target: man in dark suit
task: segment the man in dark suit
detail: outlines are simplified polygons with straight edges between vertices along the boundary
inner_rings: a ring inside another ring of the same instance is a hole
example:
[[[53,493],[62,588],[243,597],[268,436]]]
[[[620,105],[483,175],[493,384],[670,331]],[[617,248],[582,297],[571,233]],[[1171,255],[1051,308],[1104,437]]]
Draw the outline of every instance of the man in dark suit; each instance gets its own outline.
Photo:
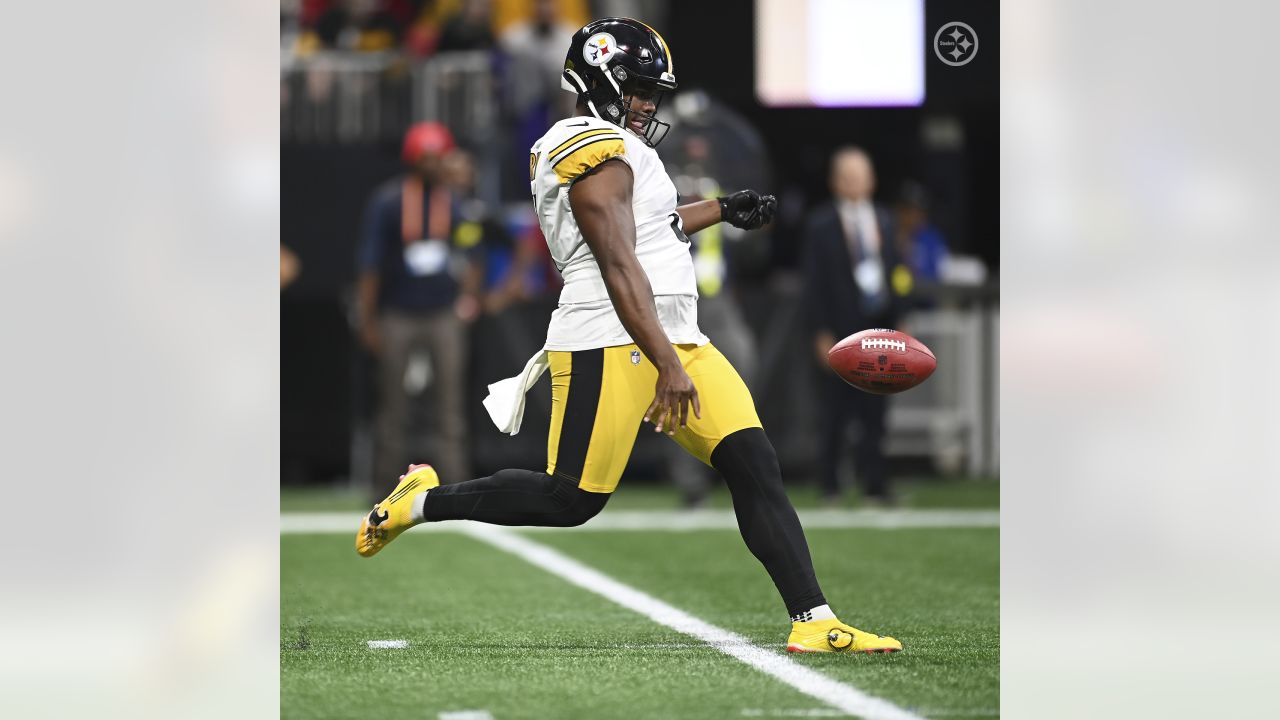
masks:
[[[826,353],[838,340],[870,327],[895,328],[901,311],[890,277],[897,263],[893,245],[894,235],[889,212],[872,201],[876,181],[871,160],[861,148],[848,147],[838,150],[832,160],[830,182],[834,201],[815,209],[806,226],[804,263],[809,321],[820,371],[819,394],[822,405],[820,449],[820,477],[823,496],[832,503],[841,495],[836,473],[845,449],[846,432],[851,421],[858,427],[854,458],[857,477],[865,498],[874,504],[892,503],[883,447],[888,398],[860,391],[844,383],[827,365]]]

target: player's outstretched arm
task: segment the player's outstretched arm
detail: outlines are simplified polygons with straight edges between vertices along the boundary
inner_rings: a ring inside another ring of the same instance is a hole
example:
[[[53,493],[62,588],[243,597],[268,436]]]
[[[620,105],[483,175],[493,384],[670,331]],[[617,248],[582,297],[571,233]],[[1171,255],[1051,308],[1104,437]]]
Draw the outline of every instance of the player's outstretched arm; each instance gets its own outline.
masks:
[[[632,211],[632,171],[623,161],[613,160],[604,162],[572,185],[569,192],[570,205],[580,230],[598,264],[612,303],[622,324],[641,350],[659,371],[654,400],[644,418],[655,423],[655,430],[673,433],[678,426],[687,425],[688,411],[691,404],[696,417],[700,417],[700,407],[696,390],[680,362],[658,320],[651,285],[635,254],[636,228]]]
[[[721,210],[718,199],[713,198],[678,206],[675,211],[680,214],[682,230],[687,235],[692,235],[704,229],[722,221]]]
[[[752,190],[744,190],[724,197],[687,204],[676,208],[681,217],[683,233],[691,235],[721,221],[727,222],[736,227],[749,230],[756,229],[772,221],[777,205],[776,197],[772,195],[762,195]]]

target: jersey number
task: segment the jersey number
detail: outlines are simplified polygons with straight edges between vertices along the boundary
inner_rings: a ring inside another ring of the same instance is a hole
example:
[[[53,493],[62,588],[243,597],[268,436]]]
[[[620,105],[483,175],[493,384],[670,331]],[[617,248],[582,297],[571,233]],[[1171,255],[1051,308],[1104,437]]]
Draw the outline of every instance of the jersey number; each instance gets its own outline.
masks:
[[[531,153],[529,160],[530,188],[531,195],[536,197],[535,180],[535,175],[537,163],[541,153]]]
[[[680,226],[680,217],[678,213],[672,213],[671,217],[672,217],[671,227],[678,240],[687,244],[691,242],[689,237],[683,232]]]

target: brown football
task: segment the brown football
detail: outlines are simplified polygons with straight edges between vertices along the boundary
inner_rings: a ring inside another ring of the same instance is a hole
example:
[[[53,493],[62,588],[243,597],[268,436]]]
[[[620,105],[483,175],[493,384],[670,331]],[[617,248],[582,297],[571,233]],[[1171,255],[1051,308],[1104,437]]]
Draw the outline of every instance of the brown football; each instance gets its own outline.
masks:
[[[877,328],[861,331],[840,341],[828,353],[828,364],[839,376],[853,386],[872,394],[895,394],[914,387],[925,381],[937,367],[936,357],[924,344],[907,334],[894,330]]]

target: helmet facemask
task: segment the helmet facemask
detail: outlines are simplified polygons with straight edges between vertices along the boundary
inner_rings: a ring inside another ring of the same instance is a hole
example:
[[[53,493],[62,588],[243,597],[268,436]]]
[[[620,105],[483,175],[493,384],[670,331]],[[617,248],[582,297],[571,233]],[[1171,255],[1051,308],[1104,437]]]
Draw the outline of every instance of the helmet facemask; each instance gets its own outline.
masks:
[[[670,129],[670,124],[658,119],[657,114],[667,89],[656,83],[642,78],[633,78],[622,84],[623,94],[620,103],[627,112],[622,123],[623,127],[636,133],[651,147],[656,147],[662,140]],[[643,106],[651,101],[653,105],[652,112],[644,113]],[[630,124],[632,119],[636,120],[641,126],[635,127]]]
[[[666,92],[675,89],[645,78],[632,76],[617,85],[617,91],[608,85],[600,84],[584,95],[588,106],[597,117],[632,131],[651,147],[656,147],[670,130],[670,124],[658,119],[657,113]],[[648,101],[653,103],[652,112],[645,112],[643,108]],[[631,119],[637,120],[639,127],[631,125]]]

